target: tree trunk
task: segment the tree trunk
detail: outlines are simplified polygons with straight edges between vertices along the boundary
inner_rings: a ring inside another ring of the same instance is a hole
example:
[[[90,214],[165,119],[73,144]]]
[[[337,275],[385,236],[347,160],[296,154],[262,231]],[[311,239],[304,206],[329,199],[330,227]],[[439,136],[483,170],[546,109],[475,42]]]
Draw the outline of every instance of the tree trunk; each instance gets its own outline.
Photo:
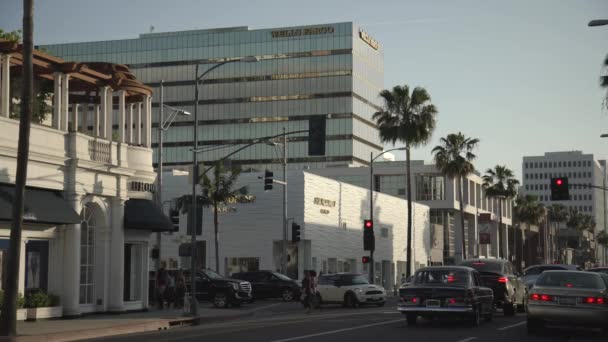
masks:
[[[525,267],[526,266],[527,268],[530,264],[531,265],[532,254],[531,241],[531,227],[530,223],[527,223],[527,248],[528,256]]]
[[[508,251],[508,238],[505,244],[505,248],[501,248],[503,247],[503,245],[500,240],[504,241],[503,237],[501,233],[503,227],[502,226],[502,198],[498,198],[499,212],[499,227],[498,231],[500,248],[503,252],[503,255],[506,260],[509,260]],[[506,226],[504,230],[507,230]],[[508,233],[504,235],[508,236]]]
[[[465,230],[466,232],[464,221],[464,207],[463,200],[462,177],[458,177],[457,186],[458,186],[459,198],[460,215],[461,227],[462,242],[461,244],[462,252],[461,257],[462,255],[462,260],[466,260],[467,259]]]
[[[411,174],[411,168],[410,149],[409,145],[406,145],[406,178],[407,186],[406,184],[407,200],[407,255],[406,272],[406,276],[409,277],[412,273],[412,224],[413,220],[412,213],[412,197]]]
[[[13,204],[11,232],[7,265],[7,280],[3,300],[3,306],[0,316],[0,336],[16,336],[16,318],[19,270],[19,263],[21,251],[21,242],[24,205],[24,195],[27,176],[27,170],[29,154],[29,143],[33,102],[33,0],[23,0],[23,55],[22,76],[25,84],[22,89],[19,134],[15,188],[15,196]]]
[[[214,229],[215,259],[215,270],[218,274],[219,272],[219,230],[218,209],[218,203],[214,201]]]

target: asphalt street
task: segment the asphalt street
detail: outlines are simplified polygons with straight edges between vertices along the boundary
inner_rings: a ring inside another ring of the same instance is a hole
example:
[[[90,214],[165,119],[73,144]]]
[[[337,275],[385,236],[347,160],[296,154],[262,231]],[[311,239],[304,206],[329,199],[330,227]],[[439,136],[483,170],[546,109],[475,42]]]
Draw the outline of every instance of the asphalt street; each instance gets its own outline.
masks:
[[[402,315],[395,310],[394,299],[383,308],[367,307],[355,309],[347,309],[339,307],[327,307],[309,314],[304,313],[301,306],[295,303],[265,302],[255,304],[258,309],[252,317],[223,323],[205,324],[194,327],[179,328],[166,331],[115,337],[95,340],[99,341],[127,342],[151,341],[166,342],[189,341],[220,341],[273,342],[306,341],[324,342],[329,341],[363,341],[367,342],[390,341],[458,342],[479,341],[501,342],[534,341],[569,342],[606,341],[606,337],[593,330],[551,329],[538,336],[528,336],[525,321],[525,314],[518,314],[513,317],[504,317],[501,312],[496,312],[493,322],[483,322],[480,327],[472,328],[461,322],[435,322],[420,320],[416,327],[408,327]]]

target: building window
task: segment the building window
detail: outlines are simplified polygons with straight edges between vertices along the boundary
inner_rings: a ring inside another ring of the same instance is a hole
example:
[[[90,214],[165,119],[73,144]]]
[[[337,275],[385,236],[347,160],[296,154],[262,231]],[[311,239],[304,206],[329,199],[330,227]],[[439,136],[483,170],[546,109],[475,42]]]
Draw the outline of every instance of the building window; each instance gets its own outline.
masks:
[[[524,168],[528,169],[526,168],[528,168],[528,163],[524,163]]]
[[[259,257],[227,257],[225,260],[226,270],[225,274],[230,275],[234,273],[253,271],[259,271]]]
[[[389,236],[389,229],[387,228],[381,228],[381,237],[386,238],[390,237]]]
[[[443,225],[444,224],[443,213],[441,210],[435,210],[431,209],[429,214],[430,216],[430,223],[433,224]]]
[[[81,214],[81,233],[80,278],[79,301],[80,304],[93,304],[94,302],[94,235],[96,223],[94,217],[94,212],[91,206],[93,204],[88,204],[83,207]]]
[[[417,200],[429,201],[430,200],[445,200],[445,185],[443,176],[433,175],[421,175],[416,175],[416,196]]]
[[[559,161],[558,164],[560,168],[562,167],[562,163],[563,162]]]
[[[406,188],[405,179],[405,175],[382,175],[378,177],[378,191],[387,194],[395,196],[404,196]]]
[[[581,167],[581,161],[578,161],[578,165],[576,166]]]
[[[527,183],[525,186],[526,191],[527,190],[529,190],[529,186]]]
[[[546,168],[547,168],[547,162],[543,162],[543,167]]]

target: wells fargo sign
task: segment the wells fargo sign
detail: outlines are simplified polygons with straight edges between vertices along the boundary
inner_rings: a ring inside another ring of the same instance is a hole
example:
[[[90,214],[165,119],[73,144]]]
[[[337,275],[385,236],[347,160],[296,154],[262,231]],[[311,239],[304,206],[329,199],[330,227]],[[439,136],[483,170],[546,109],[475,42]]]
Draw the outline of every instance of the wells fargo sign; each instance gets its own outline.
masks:
[[[313,201],[315,203],[313,204],[329,207],[335,207],[336,203],[336,201],[334,201],[317,197],[315,197]]]
[[[271,34],[273,38],[293,37],[296,36],[317,35],[326,34],[330,34],[334,32],[334,27],[327,26],[325,27],[317,27],[311,28],[293,29],[276,31],[272,31]]]
[[[371,47],[376,50],[378,50],[379,46],[379,43],[367,33],[363,31],[359,31],[360,38],[365,42]]]

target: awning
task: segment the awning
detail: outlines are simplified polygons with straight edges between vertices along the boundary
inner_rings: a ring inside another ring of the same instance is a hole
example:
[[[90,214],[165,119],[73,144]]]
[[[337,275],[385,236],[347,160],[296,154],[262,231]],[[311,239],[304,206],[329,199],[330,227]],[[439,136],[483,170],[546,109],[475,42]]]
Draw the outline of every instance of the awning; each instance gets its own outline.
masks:
[[[175,231],[174,227],[169,217],[166,216],[158,205],[152,201],[144,199],[130,199],[125,202],[124,223],[124,229],[146,230],[154,232],[171,232]]]
[[[24,201],[24,222],[31,223],[60,225],[65,224],[77,224],[81,222],[81,218],[62,196],[61,191],[36,188],[26,187]],[[15,184],[0,184],[0,221],[12,221],[12,216],[13,204],[15,200]]]

